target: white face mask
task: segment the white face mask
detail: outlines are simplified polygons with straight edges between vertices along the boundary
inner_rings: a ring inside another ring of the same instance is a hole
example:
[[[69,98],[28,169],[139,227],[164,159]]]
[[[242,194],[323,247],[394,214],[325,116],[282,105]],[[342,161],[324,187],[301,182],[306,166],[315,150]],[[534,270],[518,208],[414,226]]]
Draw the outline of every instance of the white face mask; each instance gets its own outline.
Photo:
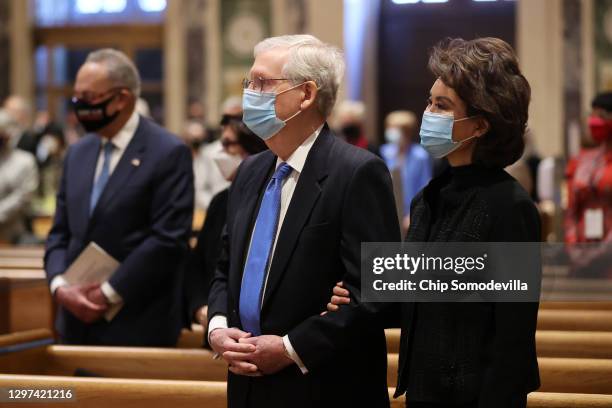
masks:
[[[229,154],[223,150],[222,150],[214,154],[212,158],[215,163],[218,167],[223,177],[228,181],[232,179],[237,169],[242,161],[242,157],[239,155]]]
[[[397,144],[401,140],[402,134],[401,130],[399,128],[395,127],[390,127],[385,130],[385,139],[387,143]]]

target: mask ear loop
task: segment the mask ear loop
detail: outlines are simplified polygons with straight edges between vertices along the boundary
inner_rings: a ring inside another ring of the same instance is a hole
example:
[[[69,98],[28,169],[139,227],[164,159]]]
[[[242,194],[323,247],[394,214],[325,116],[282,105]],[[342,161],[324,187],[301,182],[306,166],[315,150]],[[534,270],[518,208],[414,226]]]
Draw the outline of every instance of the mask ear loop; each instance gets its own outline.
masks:
[[[453,141],[453,143],[458,144],[457,148],[462,144],[478,136],[474,135],[470,137],[458,142]],[[470,119],[475,118],[480,115],[473,115],[471,116],[455,120],[452,122],[458,122]],[[454,148],[451,152],[455,150]]]
[[[275,95],[279,95],[286,92],[296,88],[310,81],[305,81],[301,83],[289,88],[282,91]],[[285,123],[285,124],[297,116],[302,112],[301,107],[297,112],[288,118],[282,121]],[[319,90],[321,88],[317,86],[317,90]],[[316,84],[316,82],[314,81],[311,82],[315,82],[315,86]]]

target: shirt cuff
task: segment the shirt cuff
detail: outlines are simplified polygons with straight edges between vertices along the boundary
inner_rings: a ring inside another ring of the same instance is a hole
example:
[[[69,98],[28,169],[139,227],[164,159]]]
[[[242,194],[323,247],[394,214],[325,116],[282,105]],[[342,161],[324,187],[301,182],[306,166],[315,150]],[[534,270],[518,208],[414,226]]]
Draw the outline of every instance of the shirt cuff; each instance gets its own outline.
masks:
[[[57,275],[57,276],[53,278],[50,284],[50,290],[52,297],[55,293],[55,292],[59,287],[68,286],[69,284],[62,275]]]
[[[210,334],[216,329],[224,329],[228,328],[227,317],[223,315],[219,314],[215,314],[217,315],[213,316],[209,323],[208,330],[208,334],[207,336],[208,340],[209,345],[210,343]]]
[[[288,335],[286,335],[282,338],[286,350],[289,356],[296,364],[300,369],[302,373],[303,374],[307,374],[308,370],[303,363],[298,354],[297,354],[290,341]]]
[[[110,304],[118,304],[123,302],[123,300],[121,296],[116,292],[108,282],[104,282],[100,287],[101,290],[104,295]]]

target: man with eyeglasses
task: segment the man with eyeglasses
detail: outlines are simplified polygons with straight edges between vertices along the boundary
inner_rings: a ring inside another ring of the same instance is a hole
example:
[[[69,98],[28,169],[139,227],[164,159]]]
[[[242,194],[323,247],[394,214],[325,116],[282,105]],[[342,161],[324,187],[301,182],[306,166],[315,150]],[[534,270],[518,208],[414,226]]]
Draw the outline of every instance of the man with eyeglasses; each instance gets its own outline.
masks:
[[[209,293],[209,344],[228,364],[228,407],[389,407],[386,379],[386,349],[383,327],[373,322],[377,306],[360,302],[360,242],[398,241],[400,236],[389,172],[382,160],[369,152],[351,145],[334,136],[326,122],[335,102],[344,67],[341,51],[309,35],[267,38],[254,48],[255,61],[243,86],[243,121],[270,149],[245,159],[237,171],[228,199],[226,230],[222,239],[224,246]],[[338,313],[319,315],[327,303],[332,284],[339,281],[351,287],[351,303],[340,307]]]
[[[62,342],[69,344],[152,346],[175,346],[181,329],[180,299],[182,281],[179,269],[187,250],[193,209],[193,176],[191,152],[177,137],[135,112],[135,104],[140,92],[140,78],[134,64],[121,52],[109,48],[91,52],[77,74],[72,102],[77,118],[88,134],[69,149],[66,155],[53,226],[48,237],[45,258],[45,268],[53,296],[59,306],[56,324]],[[69,285],[62,274],[92,241],[121,264],[108,281]],[[104,314],[117,303],[122,306],[114,318]]]

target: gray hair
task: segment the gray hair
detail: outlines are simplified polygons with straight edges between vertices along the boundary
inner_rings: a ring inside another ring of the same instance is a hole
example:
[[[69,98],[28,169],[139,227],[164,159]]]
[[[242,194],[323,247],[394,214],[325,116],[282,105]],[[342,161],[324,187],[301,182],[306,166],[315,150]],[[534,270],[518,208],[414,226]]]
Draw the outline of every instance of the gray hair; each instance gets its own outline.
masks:
[[[0,109],[0,133],[8,134],[11,138],[16,136],[18,132],[17,122],[13,118],[6,109]]]
[[[104,48],[92,52],[87,56],[86,63],[92,62],[104,65],[107,69],[109,78],[115,86],[128,88],[136,97],[139,97],[141,88],[141,81],[140,76],[133,62],[122,52],[111,48]]]
[[[282,71],[283,76],[291,80],[294,85],[307,81],[314,81],[317,85],[319,91],[318,96],[318,111],[326,117],[330,115],[336,101],[338,91],[344,72],[344,63],[342,51],[336,47],[325,43],[311,35],[284,35],[286,36],[273,37],[265,39],[256,45],[254,49],[254,56],[257,57],[261,53],[276,48],[284,48],[289,49],[288,60]]]

